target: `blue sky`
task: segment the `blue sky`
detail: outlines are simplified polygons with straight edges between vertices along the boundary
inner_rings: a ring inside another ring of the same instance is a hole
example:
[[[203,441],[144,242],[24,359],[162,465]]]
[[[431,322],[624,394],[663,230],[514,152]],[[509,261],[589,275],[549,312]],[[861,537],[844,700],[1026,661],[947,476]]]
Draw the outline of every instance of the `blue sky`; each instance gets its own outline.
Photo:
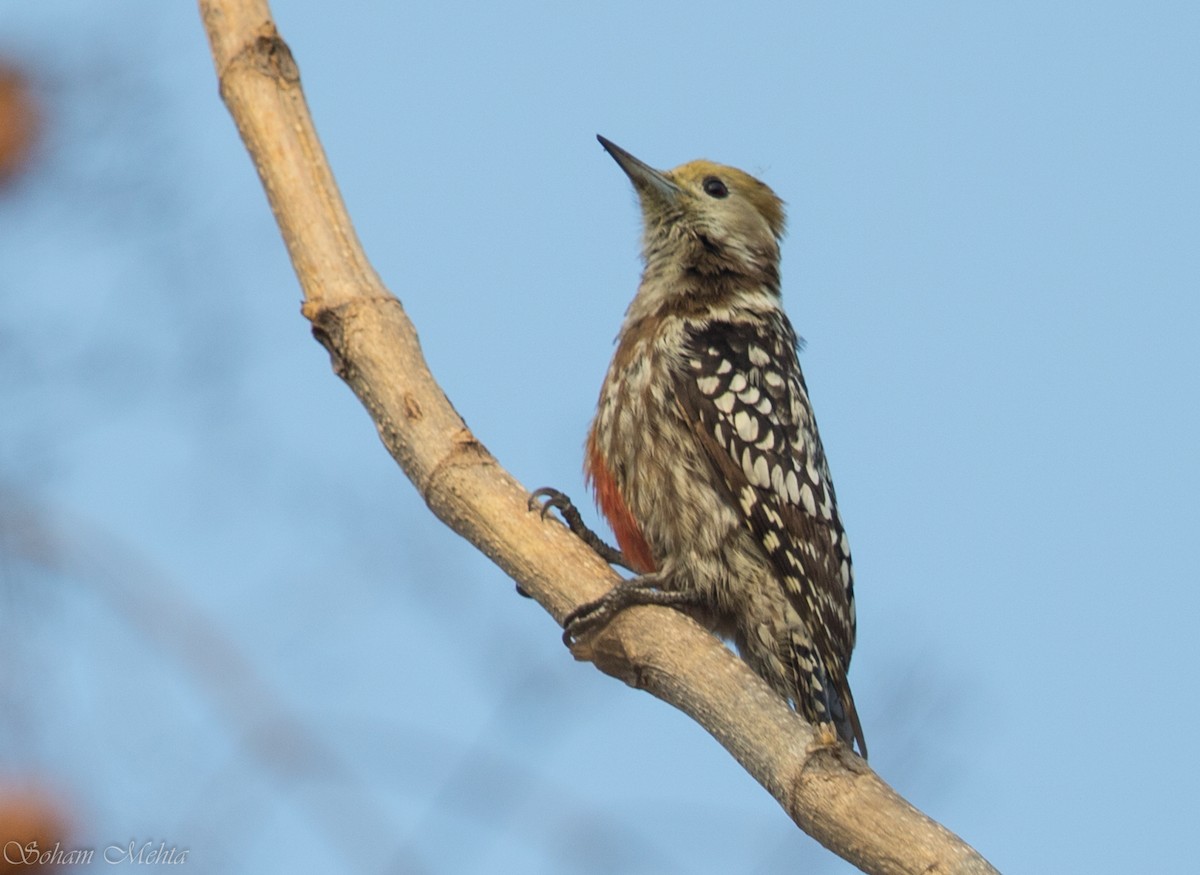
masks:
[[[593,139],[599,132],[660,168],[704,156],[760,175],[789,203],[783,288],[855,554],[860,630],[851,676],[877,771],[1007,872],[1186,871],[1196,780],[1196,522],[1200,300],[1199,13],[1193,4],[600,4],[585,9],[540,3],[430,7],[280,1],[273,11],[298,60],[316,122],[366,249],[417,325],[430,366],[479,438],[529,488],[552,483],[583,499],[580,448],[614,336],[639,275],[637,209],[626,179]],[[59,533],[59,560],[34,559],[9,531],[0,613],[0,656],[16,667],[0,687],[0,777],[37,775],[71,801],[78,844],[99,847],[134,836],[187,846],[206,871],[851,872],[791,826],[772,800],[688,719],[570,659],[550,618],[427,513],[298,314],[300,295],[252,167],[220,102],[198,15],[189,3],[122,2],[0,5],[0,50],[25,64],[46,104],[46,150],[30,177],[0,197],[0,290],[5,300],[0,472],[13,512]]]

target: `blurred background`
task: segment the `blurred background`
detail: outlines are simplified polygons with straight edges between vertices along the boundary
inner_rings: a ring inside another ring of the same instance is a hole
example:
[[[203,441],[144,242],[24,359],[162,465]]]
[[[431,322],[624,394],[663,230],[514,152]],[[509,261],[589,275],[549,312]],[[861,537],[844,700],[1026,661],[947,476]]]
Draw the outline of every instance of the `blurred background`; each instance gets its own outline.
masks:
[[[626,179],[593,139],[599,131],[657,167],[705,156],[758,174],[790,203],[783,284],[857,563],[860,641],[851,675],[876,770],[1007,872],[1187,871],[1194,817],[1196,676],[1200,215],[1200,7],[1189,3],[825,4],[467,4],[461,7],[275,0],[275,18],[297,58],[317,125],[368,253],[415,321],[433,371],[479,437],[526,486],[556,485],[583,501],[581,444],[621,315],[639,279],[637,207]],[[571,659],[551,618],[427,512],[299,316],[300,293],[255,174],[223,107],[195,5],[138,0],[25,3],[0,1],[0,831],[44,847],[91,848],[164,847],[201,872],[843,873],[853,870],[808,839],[710,737],[683,716]]]

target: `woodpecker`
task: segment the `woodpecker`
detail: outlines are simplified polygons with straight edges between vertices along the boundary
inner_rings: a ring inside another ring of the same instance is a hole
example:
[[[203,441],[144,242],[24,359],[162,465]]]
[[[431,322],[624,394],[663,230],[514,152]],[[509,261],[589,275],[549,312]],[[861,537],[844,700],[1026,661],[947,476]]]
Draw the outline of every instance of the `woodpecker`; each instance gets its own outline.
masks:
[[[566,495],[547,488],[533,494],[563,511],[569,525],[604,556],[638,574],[567,617],[564,638],[570,643],[633,604],[663,604],[682,608],[734,643],[747,663],[813,725],[832,727],[842,742],[866,756],[866,745],[847,677],[856,631],[852,561],[798,356],[799,340],[781,306],[779,248],[785,222],[783,203],[767,185],[740,170],[700,159],[660,172],[603,137],[598,140],[634,184],[643,215],[643,277],[624,318],[586,443],[585,474],[621,548],[617,552],[586,528]]]

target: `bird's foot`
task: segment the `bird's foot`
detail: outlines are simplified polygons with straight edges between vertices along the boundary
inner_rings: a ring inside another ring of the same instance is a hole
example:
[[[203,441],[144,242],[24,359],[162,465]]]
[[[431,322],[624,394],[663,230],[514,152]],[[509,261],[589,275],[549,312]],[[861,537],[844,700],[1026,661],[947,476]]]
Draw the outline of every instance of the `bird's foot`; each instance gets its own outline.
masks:
[[[695,593],[661,589],[662,575],[658,573],[650,573],[623,581],[598,599],[580,606],[564,617],[563,641],[568,647],[597,631],[612,620],[621,610],[638,605],[656,605],[682,609],[698,607],[700,603]]]
[[[603,559],[608,563],[618,565],[624,568],[631,568],[623,553],[607,543],[584,523],[578,510],[568,496],[557,489],[543,487],[531,493],[528,504],[530,511],[538,510],[544,520],[552,508],[558,510],[569,529]]]

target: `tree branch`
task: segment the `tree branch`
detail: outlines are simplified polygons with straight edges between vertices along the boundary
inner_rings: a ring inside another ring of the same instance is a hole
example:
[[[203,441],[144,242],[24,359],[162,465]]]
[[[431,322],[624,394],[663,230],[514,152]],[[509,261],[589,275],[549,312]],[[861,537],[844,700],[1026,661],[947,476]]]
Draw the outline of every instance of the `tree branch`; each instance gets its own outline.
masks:
[[[485,553],[559,621],[572,609],[603,594],[618,580],[610,568],[563,526],[527,509],[528,493],[473,436],[428,371],[415,330],[399,301],[385,288],[361,249],[319,142],[302,93],[297,65],[275,27],[265,0],[200,0],[223,98],[256,165],[305,294],[303,312],[331,357],[334,370],[356,393],[376,423],[382,441],[437,516]],[[813,729],[712,635],[678,611],[641,606],[624,612],[575,654],[593,661],[600,669],[683,710],[708,730],[780,803],[797,824],[826,847],[870,873],[996,873],[990,865],[959,838],[909,805],[852,752],[820,743]]]

